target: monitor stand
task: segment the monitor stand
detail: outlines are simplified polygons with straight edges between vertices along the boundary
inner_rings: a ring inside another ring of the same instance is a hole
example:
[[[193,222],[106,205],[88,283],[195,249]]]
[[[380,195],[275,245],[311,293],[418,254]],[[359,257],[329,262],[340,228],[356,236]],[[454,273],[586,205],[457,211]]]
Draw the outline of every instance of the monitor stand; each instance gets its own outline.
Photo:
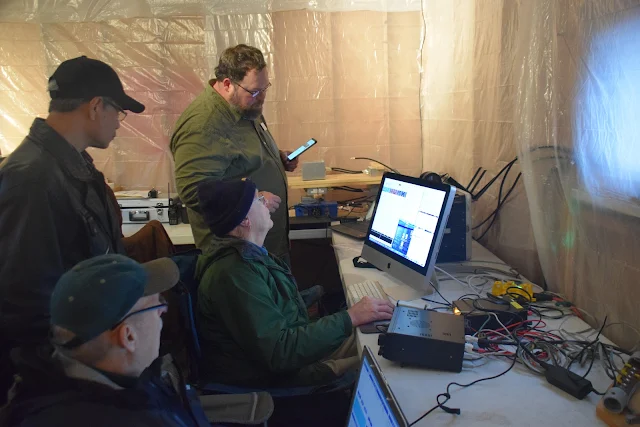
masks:
[[[424,283],[424,287],[421,289],[417,289],[406,284],[400,281],[388,274],[384,273],[386,285],[383,285],[386,294],[395,300],[402,301],[412,301],[417,300],[435,293],[434,287],[430,285],[426,280]],[[430,281],[439,291],[439,282],[435,270],[433,271]],[[395,286],[389,286],[386,284],[392,284]]]
[[[440,289],[439,282],[435,268],[434,269],[430,280],[433,285],[434,286],[429,285],[430,291],[427,295],[429,295],[435,292],[433,288],[434,287],[439,291]]]

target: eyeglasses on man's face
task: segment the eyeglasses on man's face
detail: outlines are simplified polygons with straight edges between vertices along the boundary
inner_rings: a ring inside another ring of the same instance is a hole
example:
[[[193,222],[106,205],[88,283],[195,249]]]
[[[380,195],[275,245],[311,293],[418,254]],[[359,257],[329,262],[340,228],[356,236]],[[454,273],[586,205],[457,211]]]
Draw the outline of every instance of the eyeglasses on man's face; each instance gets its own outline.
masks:
[[[266,206],[267,202],[264,195],[260,194],[262,195],[260,195],[255,199],[260,202],[264,205]]]
[[[103,101],[106,105],[110,105],[112,107],[117,111],[118,115],[118,120],[122,122],[125,118],[126,118],[127,114],[122,108],[113,101],[108,98],[103,97],[102,99]]]
[[[271,87],[271,83],[268,84],[265,88],[256,90],[251,90],[247,89],[241,85],[237,82],[234,82],[235,84],[247,92],[251,95],[251,97],[255,98],[262,93],[266,93],[267,90]]]
[[[168,307],[168,305],[166,302],[162,301],[161,303],[156,305],[135,311],[132,312],[127,315],[114,325],[111,328],[111,330],[114,330],[119,326],[126,320],[132,316],[146,312],[161,309]]]

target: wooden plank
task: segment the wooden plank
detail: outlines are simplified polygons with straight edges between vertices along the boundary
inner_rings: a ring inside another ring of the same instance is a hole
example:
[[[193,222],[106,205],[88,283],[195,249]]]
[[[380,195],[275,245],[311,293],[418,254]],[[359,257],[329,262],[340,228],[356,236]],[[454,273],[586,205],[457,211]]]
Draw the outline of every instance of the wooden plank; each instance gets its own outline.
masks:
[[[319,180],[315,180],[303,181],[301,175],[291,176],[288,177],[288,184],[290,189],[321,188],[327,188],[343,186],[358,186],[377,185],[381,182],[382,176],[372,176],[365,174],[328,174],[325,179]]]

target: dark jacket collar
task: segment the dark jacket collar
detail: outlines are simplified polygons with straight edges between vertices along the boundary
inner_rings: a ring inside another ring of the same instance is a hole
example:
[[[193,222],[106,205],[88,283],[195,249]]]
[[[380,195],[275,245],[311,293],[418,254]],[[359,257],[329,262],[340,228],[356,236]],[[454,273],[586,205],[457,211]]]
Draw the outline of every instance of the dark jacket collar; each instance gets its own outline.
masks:
[[[220,237],[214,236],[206,252],[213,255],[221,251],[225,251],[229,248],[235,249],[245,260],[249,260],[251,261],[260,259],[265,257],[269,257],[268,251],[263,247],[261,247],[251,242],[237,237],[231,236]]]
[[[93,160],[89,154],[84,151],[80,153],[65,139],[50,126],[46,123],[44,119],[36,118],[31,126],[29,134],[27,138],[35,142],[52,155],[55,159],[68,174],[81,181],[90,181],[93,177]]]
[[[209,266],[217,260],[236,252],[245,260],[250,262],[254,262],[265,265],[267,268],[280,270],[293,278],[291,271],[287,264],[276,256],[268,252],[265,248],[257,246],[253,243],[243,239],[231,236],[220,237],[214,236],[208,246],[198,260],[196,268],[196,277],[201,277]]]

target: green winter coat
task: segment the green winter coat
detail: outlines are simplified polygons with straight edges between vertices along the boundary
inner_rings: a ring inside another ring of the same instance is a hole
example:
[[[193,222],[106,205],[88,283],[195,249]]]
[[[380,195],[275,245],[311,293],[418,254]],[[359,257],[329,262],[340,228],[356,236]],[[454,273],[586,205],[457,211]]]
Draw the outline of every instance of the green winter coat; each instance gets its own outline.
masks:
[[[207,248],[213,234],[205,223],[198,207],[197,190],[198,183],[207,178],[228,179],[252,178],[260,191],[267,191],[277,195],[282,199],[280,207],[271,215],[274,225],[265,240],[265,247],[271,252],[279,256],[287,256],[289,251],[288,228],[289,228],[287,203],[288,195],[287,177],[280,157],[279,150],[267,128],[263,117],[256,120],[246,120],[220,95],[211,87],[215,81],[211,80],[204,91],[198,96],[182,114],[176,123],[170,146],[175,162],[176,181],[180,198],[186,207],[197,248]]]
[[[329,383],[337,378],[326,365],[318,362],[335,351],[352,332],[351,319],[346,311],[327,316],[313,322],[309,320],[305,305],[298,291],[295,280],[286,264],[253,243],[232,237],[214,238],[208,252],[199,258],[196,270],[196,278],[199,282],[197,308],[197,324],[203,352],[202,375],[207,381],[233,385],[266,387],[319,385]]]

